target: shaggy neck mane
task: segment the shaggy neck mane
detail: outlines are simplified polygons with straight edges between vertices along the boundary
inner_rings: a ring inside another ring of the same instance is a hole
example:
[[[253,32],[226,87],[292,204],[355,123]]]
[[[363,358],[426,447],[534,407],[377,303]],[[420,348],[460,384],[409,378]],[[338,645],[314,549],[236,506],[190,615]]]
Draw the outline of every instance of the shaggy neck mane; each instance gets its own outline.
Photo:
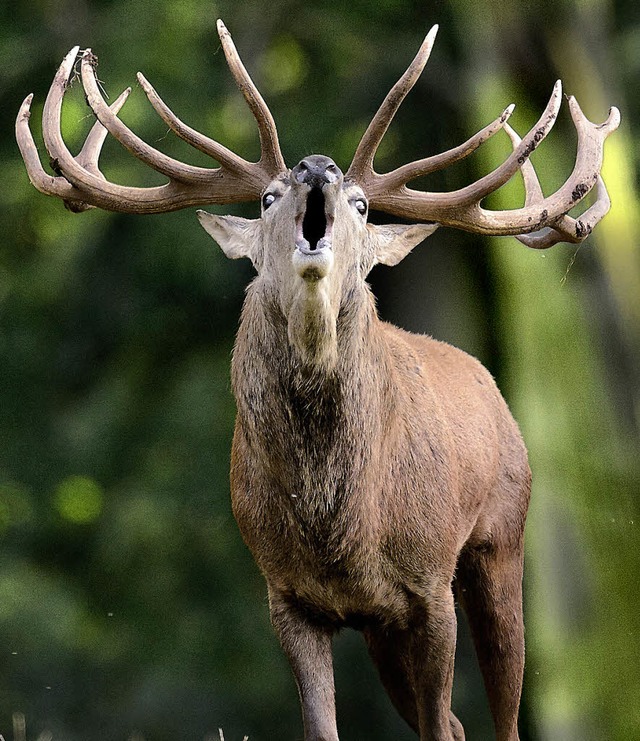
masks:
[[[232,368],[232,380],[238,406],[238,415],[257,456],[264,452],[264,462],[288,488],[311,486],[325,475],[324,488],[328,491],[337,489],[338,469],[343,470],[345,457],[350,460],[355,471],[368,457],[368,441],[361,432],[385,416],[379,413],[384,393],[380,390],[390,388],[378,378],[385,372],[386,360],[380,345],[376,340],[376,329],[379,323],[370,291],[365,286],[346,295],[335,325],[335,361],[330,367],[315,362],[305,363],[290,341],[290,323],[281,310],[277,298],[256,281],[248,290],[234,353]]]

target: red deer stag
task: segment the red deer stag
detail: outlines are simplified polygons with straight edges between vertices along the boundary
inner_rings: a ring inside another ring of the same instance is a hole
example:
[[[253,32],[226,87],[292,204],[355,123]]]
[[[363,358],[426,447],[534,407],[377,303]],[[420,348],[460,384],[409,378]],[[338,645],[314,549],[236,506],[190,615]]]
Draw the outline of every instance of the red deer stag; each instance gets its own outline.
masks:
[[[32,183],[42,192],[60,197],[74,211],[94,207],[130,213],[158,213],[196,205],[261,200],[262,216],[255,220],[197,212],[202,224],[230,258],[249,257],[258,273],[247,292],[232,362],[232,382],[238,406],[231,465],[232,506],[243,537],[267,581],[272,621],[299,686],[306,741],[337,741],[331,638],[344,625],[361,630],[388,694],[401,715],[424,741],[460,741],[465,731],[450,709],[456,630],[454,593],[468,615],[499,741],[516,741],[524,656],[522,608],[523,532],[530,491],[530,472],[521,435],[490,374],[474,359],[447,344],[403,331],[379,320],[365,278],[376,263],[394,265],[441,225],[483,234],[511,235],[535,249],[585,239],[610,206],[600,173],[604,140],[619,124],[616,108],[600,126],[587,121],[574,98],[567,99],[578,137],[575,167],[564,185],[545,198],[528,157],[552,128],[562,99],[558,81],[543,115],[522,140],[507,124],[513,106],[460,146],[379,175],[372,167],[376,150],[397,109],[418,78],[430,54],[437,28],[432,28],[411,65],[388,94],[365,133],[345,175],[328,156],[307,156],[289,171],[282,156],[273,118],[240,60],[225,26],[217,26],[227,63],[258,124],[262,157],[252,164],[179,120],[141,74],[138,79],[155,111],[178,136],[217,161],[218,168],[184,165],[143,142],[116,116],[128,91],[108,107],[94,78],[95,58],[88,49],[82,53],[81,76],[87,99],[98,120],[77,157],[71,155],[60,135],[60,106],[79,52],[75,47],[61,64],[43,108],[43,137],[56,177],[44,172],[28,125],[31,95],[25,101],[17,119],[17,138]],[[497,169],[470,185],[452,192],[422,192],[406,187],[410,181],[464,158],[501,129],[509,135],[514,151]],[[136,157],[169,178],[165,186],[143,188],[108,183],[98,168],[99,150],[108,131]],[[481,201],[519,172],[525,177],[526,201],[522,208],[498,212],[481,208]],[[369,207],[423,224],[376,226],[366,222]],[[566,215],[596,185],[595,203],[578,220]]]

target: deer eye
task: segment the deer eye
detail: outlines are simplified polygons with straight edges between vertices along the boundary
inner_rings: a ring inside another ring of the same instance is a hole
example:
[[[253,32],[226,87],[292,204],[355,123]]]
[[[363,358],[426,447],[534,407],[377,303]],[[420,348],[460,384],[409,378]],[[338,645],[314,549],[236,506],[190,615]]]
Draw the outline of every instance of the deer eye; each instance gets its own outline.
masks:
[[[365,215],[367,211],[367,204],[365,200],[363,199],[357,199],[354,204],[356,209],[361,215]]]
[[[262,199],[262,204],[264,209],[267,210],[276,200],[276,196],[272,193],[265,193]]]

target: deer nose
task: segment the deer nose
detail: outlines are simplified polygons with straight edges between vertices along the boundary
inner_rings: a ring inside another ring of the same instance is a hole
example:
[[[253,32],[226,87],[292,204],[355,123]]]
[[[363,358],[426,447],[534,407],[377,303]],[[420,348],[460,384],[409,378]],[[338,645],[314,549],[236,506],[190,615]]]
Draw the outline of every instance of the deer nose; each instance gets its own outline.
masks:
[[[312,155],[303,159],[293,168],[292,173],[293,179],[299,183],[303,183],[315,188],[322,188],[325,184],[337,182],[342,176],[342,172],[331,158],[321,155]]]

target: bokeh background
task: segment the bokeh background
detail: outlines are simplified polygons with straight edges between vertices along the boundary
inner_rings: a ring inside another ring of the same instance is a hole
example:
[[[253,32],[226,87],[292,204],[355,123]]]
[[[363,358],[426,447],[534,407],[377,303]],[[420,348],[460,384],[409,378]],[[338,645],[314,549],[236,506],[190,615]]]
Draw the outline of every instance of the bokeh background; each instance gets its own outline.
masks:
[[[397,268],[376,268],[371,277],[383,318],[454,343],[479,357],[496,377],[524,431],[534,472],[534,493],[528,526],[526,579],[527,665],[521,720],[522,741],[630,741],[640,738],[639,498],[640,352],[640,209],[637,190],[640,109],[640,16],[636,0],[433,1],[389,0],[233,2],[229,0],[10,0],[0,6],[0,568],[0,733],[10,740],[13,712],[25,713],[30,740],[49,730],[56,741],[216,739],[221,726],[228,741],[302,738],[295,685],[269,625],[264,584],[237,532],[229,506],[228,465],[234,410],[229,381],[230,354],[250,265],[228,262],[189,211],[142,218],[92,211],[76,216],[30,187],[13,138],[13,119],[25,94],[35,92],[32,126],[39,143],[41,106],[59,61],[72,45],[91,46],[100,58],[98,73],[111,100],[130,83],[135,89],[121,115],[149,143],[197,165],[206,159],[169,135],[134,80],[141,69],[180,117],[248,157],[257,156],[256,128],[228,73],[215,31],[215,18],[223,17],[278,123],[283,151],[290,165],[312,151],[332,155],[344,169],[371,115],[436,21],[440,34],[426,71],[384,141],[376,161],[381,170],[457,145],[515,101],[512,123],[523,134],[536,119],[559,76],[593,121],[603,121],[612,103],[621,109],[624,124],[607,142],[604,172],[614,206],[586,244],[532,252],[511,238],[487,239],[442,228]],[[413,738],[381,691],[358,634],[345,633],[335,641],[339,724],[344,741]],[[494,738],[478,671],[461,619],[454,704],[471,741]],[[534,156],[546,193],[558,187],[573,168],[575,134],[565,106],[557,126]],[[471,158],[423,183],[431,189],[452,189],[479,178],[510,151],[502,134]],[[143,185],[161,182],[111,141],[104,147],[103,170],[115,182]],[[76,152],[92,121],[79,85],[72,86],[64,110],[64,134]],[[488,201],[496,208],[521,205],[522,187],[516,179]],[[218,211],[257,215],[256,204]]]

